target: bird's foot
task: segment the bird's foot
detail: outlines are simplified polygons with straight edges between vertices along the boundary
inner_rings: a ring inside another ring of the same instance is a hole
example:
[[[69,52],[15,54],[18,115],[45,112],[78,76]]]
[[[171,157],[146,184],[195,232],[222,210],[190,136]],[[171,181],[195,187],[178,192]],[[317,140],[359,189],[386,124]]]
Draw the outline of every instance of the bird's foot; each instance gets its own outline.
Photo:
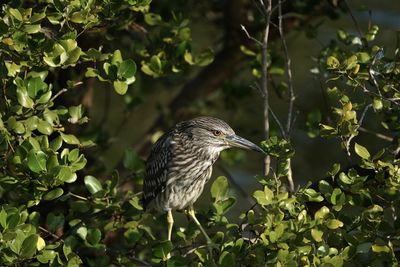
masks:
[[[168,261],[171,257],[171,253],[168,253],[163,259],[163,261]]]
[[[216,254],[217,256],[220,250],[220,246],[219,245],[215,243],[210,239],[211,240],[207,240],[207,247],[209,255],[209,259],[212,264],[216,266],[215,264],[214,257]]]

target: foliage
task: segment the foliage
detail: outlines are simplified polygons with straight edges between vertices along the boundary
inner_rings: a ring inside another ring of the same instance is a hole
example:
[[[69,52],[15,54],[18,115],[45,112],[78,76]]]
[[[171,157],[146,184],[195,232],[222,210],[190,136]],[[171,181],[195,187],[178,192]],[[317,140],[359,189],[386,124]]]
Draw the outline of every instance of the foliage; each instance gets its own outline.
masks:
[[[128,266],[162,264],[168,253],[173,253],[166,266],[357,266],[361,264],[375,266],[397,266],[399,246],[400,177],[398,139],[376,152],[369,151],[367,144],[353,142],[370,112],[376,113],[376,122],[394,136],[399,136],[400,124],[399,92],[400,82],[399,47],[392,57],[373,41],[379,29],[373,24],[364,35],[356,36],[339,29],[337,38],[321,51],[314,74],[326,81],[332,114],[322,114],[319,110],[308,116],[307,127],[310,137],[338,138],[349,156],[357,154],[357,163],[349,168],[341,168],[340,164],[332,162],[332,169],[315,184],[309,184],[292,193],[288,193],[281,181],[288,173],[295,148],[290,140],[273,137],[262,142],[262,148],[276,160],[276,170],[268,177],[258,177],[261,188],[252,194],[254,205],[240,215],[239,220],[230,218],[228,212],[236,205],[226,177],[218,177],[211,186],[211,202],[207,211],[200,211],[198,216],[215,244],[213,255],[209,254],[202,236],[194,223],[174,229],[172,242],[164,241],[166,234],[165,216],[144,211],[140,203],[140,186],[142,182],[143,161],[133,149],[126,150],[122,166],[135,176],[128,182],[115,171],[106,180],[86,170],[88,149],[94,146],[94,139],[74,134],[73,127],[82,127],[89,120],[81,103],[74,105],[62,102],[63,96],[75,93],[92,78],[113,87],[117,94],[125,95],[138,77],[147,76],[154,78],[183,74],[191,65],[204,66],[212,62],[214,56],[210,50],[197,54],[192,52],[189,19],[175,14],[166,20],[161,12],[151,10],[150,1],[14,1],[3,5],[0,14],[0,65],[2,96],[0,102],[0,260],[1,266]],[[150,41],[139,38],[131,55],[107,43],[127,31],[142,31],[140,23],[149,28]],[[255,78],[260,76],[260,52],[242,45],[241,51],[249,56]],[[286,71],[278,61],[279,52],[274,50],[274,58],[268,58],[271,76],[281,76]],[[282,81],[278,87],[278,94],[285,95],[287,86]]]

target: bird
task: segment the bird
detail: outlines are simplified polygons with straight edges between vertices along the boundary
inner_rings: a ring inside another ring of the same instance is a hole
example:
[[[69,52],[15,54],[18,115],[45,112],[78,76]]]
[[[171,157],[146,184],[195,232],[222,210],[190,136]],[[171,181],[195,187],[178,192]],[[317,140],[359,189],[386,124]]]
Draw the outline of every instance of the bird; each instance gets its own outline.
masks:
[[[181,210],[185,211],[198,227],[204,236],[209,246],[212,242],[208,235],[196,217],[193,205],[202,193],[205,185],[211,178],[213,165],[219,157],[221,151],[233,147],[243,148],[260,152],[264,152],[261,148],[253,143],[235,134],[234,130],[223,120],[213,117],[209,117],[203,116],[184,121],[178,123],[170,130],[161,136],[152,147],[150,154],[146,162],[144,180],[142,204],[145,209],[150,205],[155,206],[156,210],[167,213],[168,233],[168,240],[171,241],[172,232],[174,221],[172,213],[173,210]]]

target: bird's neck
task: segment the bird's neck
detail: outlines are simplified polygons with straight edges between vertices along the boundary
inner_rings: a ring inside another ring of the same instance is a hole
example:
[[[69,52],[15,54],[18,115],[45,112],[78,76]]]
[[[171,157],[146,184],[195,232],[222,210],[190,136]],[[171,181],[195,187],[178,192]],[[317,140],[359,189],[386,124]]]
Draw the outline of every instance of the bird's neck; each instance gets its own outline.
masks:
[[[220,153],[223,149],[218,148],[210,146],[206,146],[199,148],[198,153],[199,157],[203,160],[205,160],[210,162],[213,164],[218,158],[220,154]]]

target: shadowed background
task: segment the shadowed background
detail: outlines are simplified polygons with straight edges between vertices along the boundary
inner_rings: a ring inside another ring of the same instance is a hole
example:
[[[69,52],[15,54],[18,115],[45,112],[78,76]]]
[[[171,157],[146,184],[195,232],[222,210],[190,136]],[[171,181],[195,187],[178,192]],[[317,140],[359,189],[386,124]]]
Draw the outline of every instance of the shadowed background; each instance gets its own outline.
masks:
[[[257,29],[257,20],[260,15],[254,5],[245,1],[214,1],[207,3],[198,3],[194,1],[177,1],[171,4],[166,1],[153,2],[152,6],[167,17],[171,16],[170,9],[172,5],[177,13],[187,10],[199,10],[190,14],[190,27],[193,41],[192,48],[197,52],[211,47],[216,54],[213,63],[204,67],[193,67],[185,71],[186,74],[154,79],[138,74],[136,82],[130,86],[127,96],[118,96],[102,84],[95,82],[85,85],[84,104],[91,120],[84,132],[89,136],[96,135],[98,146],[93,154],[102,156],[93,160],[103,162],[103,169],[97,169],[98,173],[107,176],[114,168],[123,169],[122,165],[124,154],[129,147],[144,160],[148,155],[151,144],[165,131],[179,121],[201,115],[215,116],[228,122],[238,134],[256,143],[263,140],[263,116],[262,99],[257,91],[250,87],[257,79],[252,73],[250,60],[240,50],[241,44],[255,50],[255,45],[240,28],[239,24],[252,25]],[[398,18],[399,6],[395,1],[370,1],[349,1],[350,8],[357,21],[358,27],[346,8],[341,12],[325,9],[318,14],[308,17],[302,17],[298,14],[301,19],[289,19],[285,27],[287,41],[292,64],[293,79],[296,98],[295,107],[297,116],[292,135],[292,139],[296,154],[293,161],[294,180],[297,185],[324,177],[332,162],[340,162],[344,166],[352,165],[345,156],[346,153],[335,140],[328,141],[317,136],[312,138],[306,123],[308,114],[318,110],[322,115],[322,121],[326,121],[326,116],[329,112],[322,90],[321,82],[309,71],[316,66],[315,58],[324,44],[328,43],[336,34],[338,27],[352,33],[357,33],[359,27],[364,32],[369,22],[378,25],[380,29],[378,41],[386,44],[385,51],[394,51],[395,42],[395,31],[400,29],[400,22]],[[235,149],[223,154],[215,166],[213,177],[226,174],[236,185],[236,195],[240,197],[238,203],[251,203],[247,194],[260,186],[254,176],[262,174],[262,156],[257,154]],[[286,97],[272,90],[270,103],[272,108],[281,120],[286,121],[287,107]],[[137,45],[134,34],[127,34],[119,39],[116,46],[128,55]],[[281,45],[275,33],[271,32],[271,46]],[[383,130],[370,119],[366,128]],[[272,135],[279,135],[278,126],[272,121]],[[369,133],[361,133],[359,137],[369,143]],[[203,194],[202,199],[209,200],[209,194]],[[299,28],[306,21],[307,27]],[[369,144],[373,152],[375,147]],[[89,159],[92,152],[87,152]],[[320,27],[315,26],[322,23]]]

